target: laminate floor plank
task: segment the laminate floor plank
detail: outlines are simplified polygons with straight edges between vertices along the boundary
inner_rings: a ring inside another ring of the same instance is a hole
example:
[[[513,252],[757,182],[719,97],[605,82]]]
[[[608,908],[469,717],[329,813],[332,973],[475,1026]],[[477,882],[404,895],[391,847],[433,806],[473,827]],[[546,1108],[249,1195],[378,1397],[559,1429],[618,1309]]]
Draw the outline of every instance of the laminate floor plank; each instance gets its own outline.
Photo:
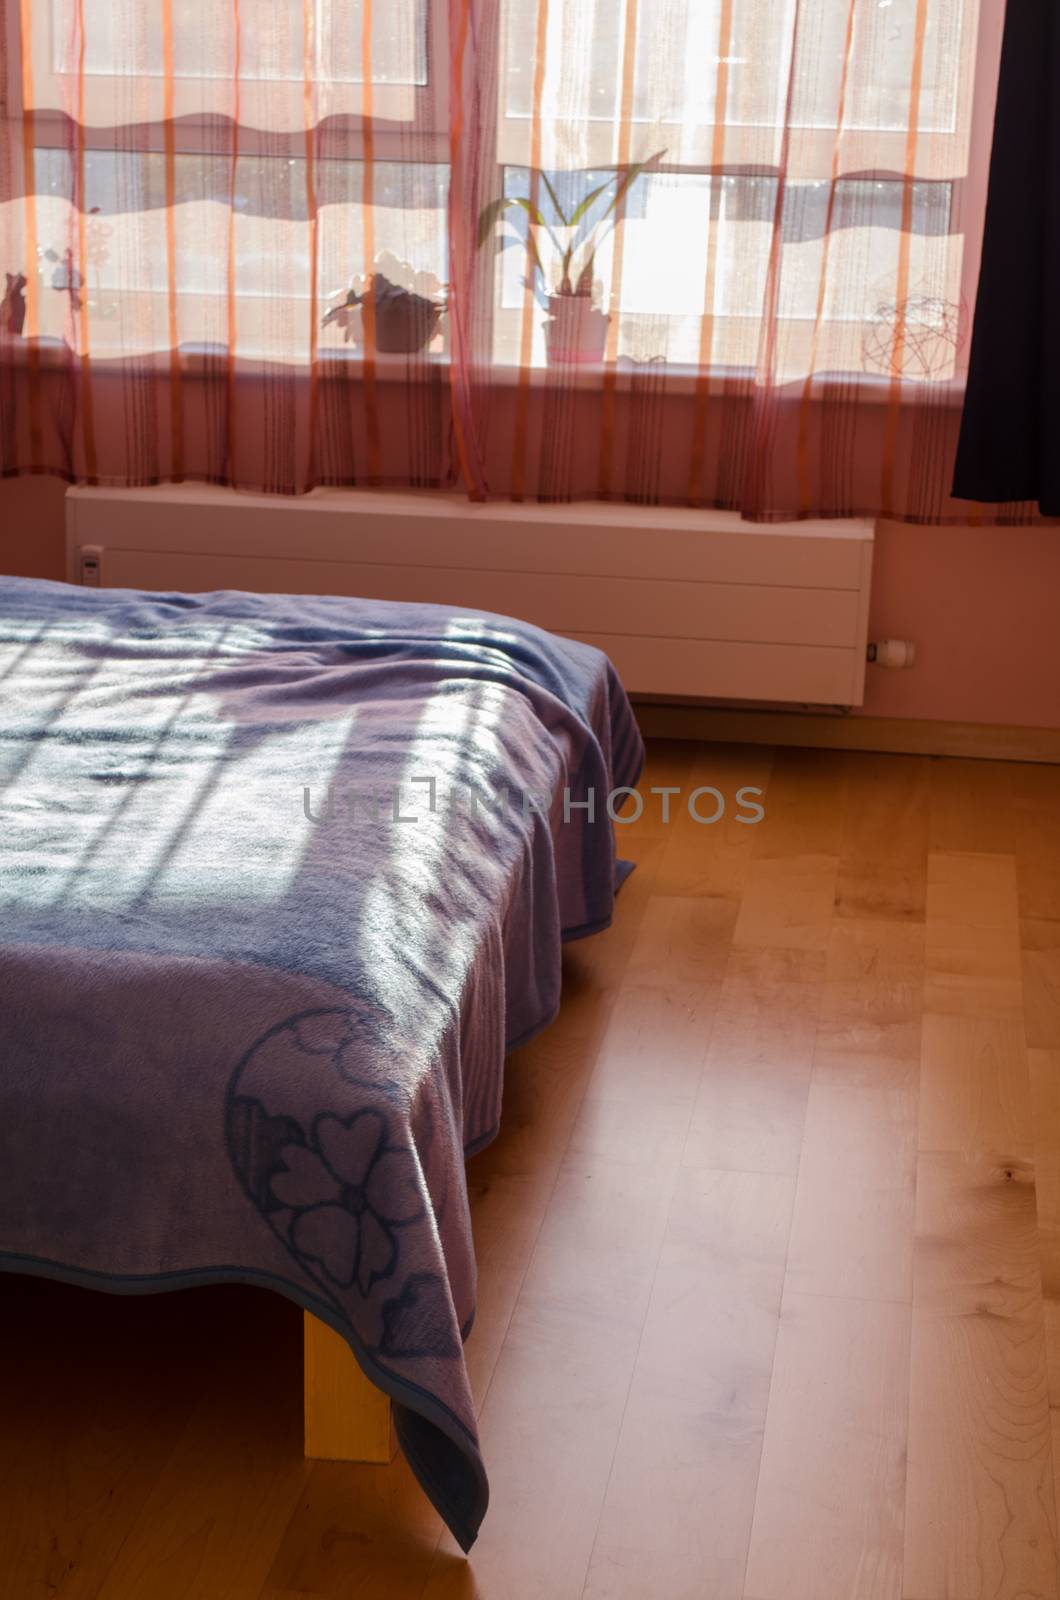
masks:
[[[785,1289],[746,1578],[746,1595],[772,1600],[901,1600],[909,1347],[909,1307],[866,1300],[798,1294]]]

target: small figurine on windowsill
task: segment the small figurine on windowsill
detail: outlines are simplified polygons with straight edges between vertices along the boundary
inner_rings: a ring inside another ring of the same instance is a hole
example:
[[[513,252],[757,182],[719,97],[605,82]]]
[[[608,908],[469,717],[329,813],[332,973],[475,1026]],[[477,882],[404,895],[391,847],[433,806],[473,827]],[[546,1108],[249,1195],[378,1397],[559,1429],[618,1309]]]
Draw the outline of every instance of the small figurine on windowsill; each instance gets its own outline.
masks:
[[[9,272],[5,274],[6,283],[3,297],[0,301],[0,331],[14,337],[20,337],[23,331],[26,313],[26,303],[24,291],[27,283],[27,277],[21,273],[13,274]]]

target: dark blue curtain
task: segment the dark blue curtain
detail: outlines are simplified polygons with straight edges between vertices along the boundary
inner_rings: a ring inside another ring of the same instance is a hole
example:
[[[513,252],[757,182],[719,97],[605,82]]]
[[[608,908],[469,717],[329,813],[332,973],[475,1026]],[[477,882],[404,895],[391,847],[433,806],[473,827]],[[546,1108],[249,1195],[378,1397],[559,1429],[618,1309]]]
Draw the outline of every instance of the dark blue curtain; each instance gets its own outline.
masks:
[[[956,496],[983,502],[1032,501],[1047,515],[1060,515],[1060,7],[1057,0],[1009,0],[1001,64],[983,255],[954,488]]]

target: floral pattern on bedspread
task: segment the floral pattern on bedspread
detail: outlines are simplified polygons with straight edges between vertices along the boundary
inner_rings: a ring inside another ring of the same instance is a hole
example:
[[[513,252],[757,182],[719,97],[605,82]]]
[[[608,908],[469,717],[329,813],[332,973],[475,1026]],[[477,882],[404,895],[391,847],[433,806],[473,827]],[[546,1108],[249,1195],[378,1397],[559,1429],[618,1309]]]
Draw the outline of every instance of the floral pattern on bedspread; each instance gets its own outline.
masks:
[[[459,1358],[462,1346],[446,1284],[438,1274],[409,1268],[403,1246],[407,1231],[430,1213],[439,1222],[415,1150],[401,1140],[396,1116],[379,1101],[380,1083],[368,1084],[356,1071],[356,1046],[373,1028],[366,1008],[326,1008],[294,1015],[269,1030],[246,1055],[233,1076],[227,1098],[226,1135],[232,1165],[247,1194],[298,1265],[343,1318],[349,1318],[345,1297],[355,1292],[361,1302],[355,1322],[362,1346],[372,1354],[397,1358]],[[344,1116],[333,1110],[318,1110],[306,1127],[282,1105],[285,1089],[293,1083],[318,1106],[330,1104],[337,1086],[372,1087],[377,1103]]]

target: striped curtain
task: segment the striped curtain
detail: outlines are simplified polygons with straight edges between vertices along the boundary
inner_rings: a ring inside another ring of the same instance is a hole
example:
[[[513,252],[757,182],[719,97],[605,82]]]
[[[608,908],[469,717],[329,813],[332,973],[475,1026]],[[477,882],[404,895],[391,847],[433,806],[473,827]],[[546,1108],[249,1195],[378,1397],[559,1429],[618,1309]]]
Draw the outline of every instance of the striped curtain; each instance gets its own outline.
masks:
[[[106,0],[0,0],[0,469],[127,485],[191,478],[284,494],[326,484],[463,488],[475,498],[601,499],[727,507],[759,520],[866,514],[929,522],[970,520],[971,508],[949,497],[985,193],[1002,0]],[[1002,505],[991,516],[1019,521],[1028,508]]]

